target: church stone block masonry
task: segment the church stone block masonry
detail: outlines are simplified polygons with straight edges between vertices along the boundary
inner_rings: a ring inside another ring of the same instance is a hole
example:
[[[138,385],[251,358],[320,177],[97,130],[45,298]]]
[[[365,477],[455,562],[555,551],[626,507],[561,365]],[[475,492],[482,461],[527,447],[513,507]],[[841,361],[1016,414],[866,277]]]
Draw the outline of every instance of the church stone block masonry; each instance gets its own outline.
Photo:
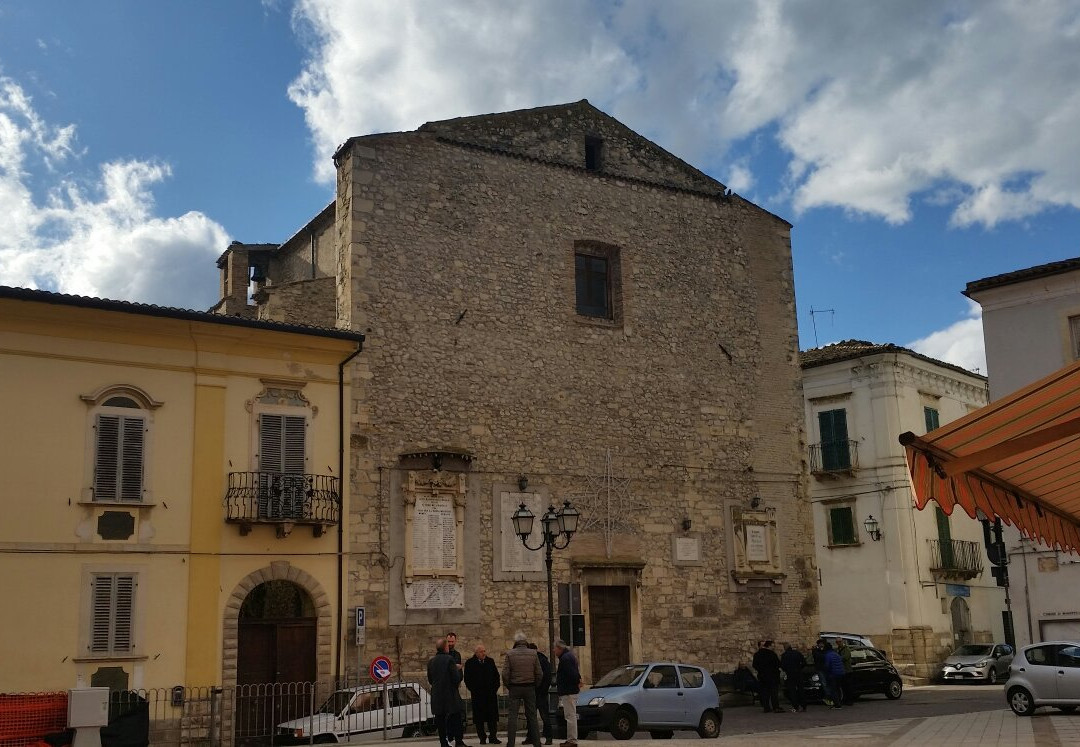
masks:
[[[222,313],[349,328],[366,334],[365,351],[350,365],[351,511],[345,530],[347,600],[367,611],[364,649],[349,640],[343,665],[350,672],[377,653],[388,654],[408,673],[421,672],[434,635],[453,629],[466,653],[480,640],[497,653],[520,627],[545,648],[547,621],[543,552],[527,552],[514,534],[509,516],[523,502],[537,515],[569,499],[582,512],[581,529],[568,548],[554,553],[558,630],[577,646],[586,681],[628,661],[665,657],[730,671],[762,635],[807,641],[817,634],[817,590],[806,488],[796,321],[788,223],[757,206],[582,100],[572,104],[433,122],[414,131],[353,137],[338,150],[336,200],[281,246],[233,244],[222,257]],[[248,302],[249,278],[255,281],[254,305]]]

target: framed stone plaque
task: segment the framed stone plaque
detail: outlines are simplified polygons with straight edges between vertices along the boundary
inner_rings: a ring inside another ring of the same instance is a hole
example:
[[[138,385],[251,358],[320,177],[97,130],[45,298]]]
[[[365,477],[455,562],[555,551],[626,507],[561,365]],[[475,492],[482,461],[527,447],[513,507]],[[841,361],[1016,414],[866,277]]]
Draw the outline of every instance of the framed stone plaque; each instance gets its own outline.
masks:
[[[427,609],[458,608],[464,606],[463,528],[466,496],[466,479],[464,473],[421,471],[410,471],[405,489],[405,608]]]
[[[696,533],[692,535],[672,537],[672,561],[674,566],[698,566],[703,565],[701,541],[701,536]]]
[[[732,502],[727,504],[731,521],[729,536],[729,565],[733,591],[752,586],[767,586],[779,591],[787,574],[783,572],[775,509],[770,507],[748,508],[741,504]]]
[[[534,514],[533,530],[528,541],[533,548],[541,544],[542,531],[541,518],[550,504],[550,491],[542,486],[522,493],[516,484],[495,484],[492,493],[492,513],[494,524],[492,535],[493,546],[492,561],[493,581],[544,580],[544,551],[526,549],[521,540],[514,532],[512,517],[522,503]]]

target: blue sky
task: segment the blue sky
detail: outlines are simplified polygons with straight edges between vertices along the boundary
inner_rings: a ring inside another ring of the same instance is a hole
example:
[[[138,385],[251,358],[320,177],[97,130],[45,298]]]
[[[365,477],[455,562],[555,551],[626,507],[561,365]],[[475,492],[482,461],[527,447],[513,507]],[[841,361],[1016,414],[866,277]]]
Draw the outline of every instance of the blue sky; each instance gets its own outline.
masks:
[[[217,301],[216,257],[231,240],[280,243],[332,199],[331,152],[350,135],[415,128],[427,120],[586,99],[791,223],[802,345],[816,344],[809,309],[834,310],[816,317],[819,344],[850,338],[897,343],[985,372],[978,313],[959,293],[969,280],[1080,254],[1080,4],[1074,0],[961,0],[693,2],[550,0],[543,2],[367,2],[363,0],[94,2],[11,0],[0,6],[0,216],[0,283],[199,308]]]

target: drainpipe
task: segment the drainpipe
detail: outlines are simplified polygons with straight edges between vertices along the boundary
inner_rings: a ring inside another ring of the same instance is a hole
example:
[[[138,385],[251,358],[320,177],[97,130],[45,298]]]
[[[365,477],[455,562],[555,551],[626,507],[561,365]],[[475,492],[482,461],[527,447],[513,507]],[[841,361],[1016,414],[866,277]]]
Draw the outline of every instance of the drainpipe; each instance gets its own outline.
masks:
[[[351,474],[345,472],[345,421],[344,376],[345,366],[363,350],[363,338],[361,337],[356,349],[338,364],[339,434],[339,477],[342,486],[341,495],[342,499],[339,514],[337,545],[337,586],[338,590],[337,629],[337,654],[335,658],[335,687],[340,685],[343,655],[345,644],[343,636],[343,623],[345,612],[344,567],[344,538],[346,518],[343,499],[347,479],[351,479]]]

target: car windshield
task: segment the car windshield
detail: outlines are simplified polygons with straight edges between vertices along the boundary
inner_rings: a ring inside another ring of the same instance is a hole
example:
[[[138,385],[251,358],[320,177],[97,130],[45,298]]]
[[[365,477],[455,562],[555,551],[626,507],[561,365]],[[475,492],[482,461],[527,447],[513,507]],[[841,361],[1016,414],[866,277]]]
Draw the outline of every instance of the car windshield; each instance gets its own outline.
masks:
[[[607,674],[592,687],[597,688],[629,686],[637,684],[647,669],[645,665],[629,665],[614,669]]]
[[[990,656],[993,647],[990,645],[980,645],[968,644],[960,647],[953,652],[953,656]]]
[[[341,713],[354,697],[355,693],[348,691],[337,691],[330,696],[316,712],[319,713],[326,713],[336,715]]]

